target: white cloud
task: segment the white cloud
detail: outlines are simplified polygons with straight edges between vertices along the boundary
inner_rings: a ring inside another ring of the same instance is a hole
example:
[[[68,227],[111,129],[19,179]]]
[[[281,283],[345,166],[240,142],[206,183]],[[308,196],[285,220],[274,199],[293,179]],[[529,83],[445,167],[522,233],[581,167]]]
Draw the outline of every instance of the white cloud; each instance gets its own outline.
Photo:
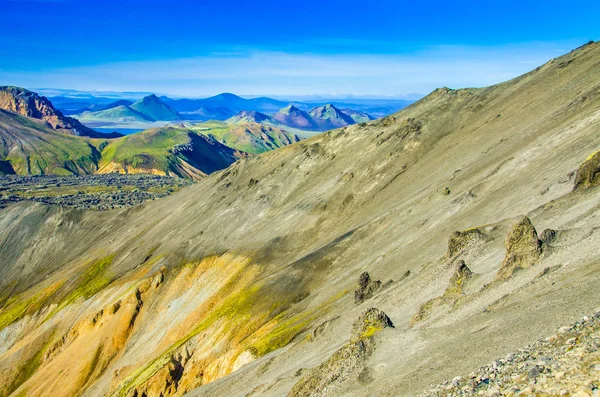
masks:
[[[153,91],[175,95],[202,96],[227,91],[243,94],[298,95],[324,94],[331,92],[361,95],[397,95],[416,92],[426,93],[440,86],[448,86],[453,88],[490,85],[515,77],[561,54],[556,43],[533,43],[519,45],[496,47],[438,46],[407,54],[347,54],[341,55],[297,54],[269,51],[252,51],[213,54],[208,56],[159,61],[122,62],[75,68],[49,69],[39,72],[0,71],[0,84],[10,84],[31,87],[60,87],[86,90],[141,91]],[[561,48],[574,48],[577,43],[559,43]]]

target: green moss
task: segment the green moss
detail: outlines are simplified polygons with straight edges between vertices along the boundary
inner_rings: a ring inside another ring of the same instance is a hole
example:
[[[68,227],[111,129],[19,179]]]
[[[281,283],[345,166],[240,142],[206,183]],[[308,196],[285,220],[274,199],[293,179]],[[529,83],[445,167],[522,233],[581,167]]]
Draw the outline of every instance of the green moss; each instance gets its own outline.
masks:
[[[74,289],[61,301],[57,307],[49,316],[50,317],[79,298],[82,297],[87,300],[112,282],[112,277],[107,270],[114,260],[114,254],[100,259],[96,261],[91,261],[82,275],[76,280]]]
[[[36,301],[36,296],[11,304],[10,299],[7,303],[6,308],[3,308],[0,312],[0,329],[4,328],[23,317],[27,312],[30,306]]]
[[[19,320],[28,314],[32,314],[40,310],[49,300],[63,283],[56,283],[31,296],[27,297],[23,295],[16,296],[8,299],[5,303],[0,311],[0,330]]]
[[[307,329],[308,327],[317,316],[313,313],[296,316],[281,322],[265,337],[254,343],[249,348],[250,352],[256,357],[260,357],[287,345],[299,334]]]

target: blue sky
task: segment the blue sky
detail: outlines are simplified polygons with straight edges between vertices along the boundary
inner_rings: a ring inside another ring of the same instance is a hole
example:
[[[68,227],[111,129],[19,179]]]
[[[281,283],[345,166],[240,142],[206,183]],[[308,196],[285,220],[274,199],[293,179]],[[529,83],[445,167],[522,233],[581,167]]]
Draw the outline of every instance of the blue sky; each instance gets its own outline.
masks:
[[[150,91],[177,96],[202,96],[225,92],[249,95],[340,95],[401,96],[412,93],[426,93],[439,86],[459,87],[488,85],[514,77],[587,41],[600,39],[600,2],[596,1],[401,1],[312,0],[290,1],[239,1],[173,0],[167,1],[101,0],[0,0],[0,83],[36,88],[47,87],[85,90]]]

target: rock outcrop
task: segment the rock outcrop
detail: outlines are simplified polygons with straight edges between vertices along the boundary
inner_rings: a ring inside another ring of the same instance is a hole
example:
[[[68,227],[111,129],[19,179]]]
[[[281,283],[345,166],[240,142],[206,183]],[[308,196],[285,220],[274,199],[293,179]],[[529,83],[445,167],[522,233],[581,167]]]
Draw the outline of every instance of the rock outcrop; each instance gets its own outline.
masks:
[[[385,328],[394,328],[391,319],[383,312],[375,308],[370,308],[362,314],[354,324],[351,341],[345,345],[333,354],[330,358],[311,370],[296,383],[287,395],[289,397],[314,396],[321,396],[330,395],[337,385],[353,377],[357,377],[366,367],[367,359],[372,355],[376,348],[374,341],[375,334]]]
[[[444,294],[444,297],[449,298],[456,298],[460,297],[463,293],[463,289],[465,285],[469,280],[472,276],[472,272],[467,266],[464,261],[461,260],[458,264],[454,273],[449,282],[449,284]]]
[[[582,163],[577,171],[575,180],[574,185],[574,190],[580,189],[584,189],[600,185],[600,150],[591,155]]]
[[[382,311],[376,308],[370,308],[364,312],[353,325],[353,337],[360,339],[374,335],[376,332],[386,328],[395,328],[390,318]]]
[[[417,313],[411,318],[411,325],[414,325],[428,317],[435,308],[445,305],[454,306],[464,294],[464,288],[466,284],[471,278],[473,274],[471,270],[467,266],[463,260],[460,260],[457,265],[453,274],[443,295],[426,301],[419,309]]]
[[[506,255],[501,267],[497,275],[497,279],[504,279],[512,275],[516,270],[530,267],[539,257],[542,251],[542,245],[539,239],[536,231],[529,218],[524,216],[513,226],[507,236],[505,243],[506,251]]]
[[[370,276],[368,272],[363,272],[360,276],[357,286],[355,290],[355,303],[359,304],[372,297],[374,293],[378,291],[382,286],[382,282],[378,280],[371,280]]]

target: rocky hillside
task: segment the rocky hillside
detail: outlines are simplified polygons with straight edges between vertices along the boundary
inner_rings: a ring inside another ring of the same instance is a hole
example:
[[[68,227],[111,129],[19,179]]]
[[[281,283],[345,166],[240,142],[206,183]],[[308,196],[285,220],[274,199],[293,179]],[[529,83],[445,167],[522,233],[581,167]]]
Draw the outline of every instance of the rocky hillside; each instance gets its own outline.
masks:
[[[511,353],[465,376],[458,376],[450,381],[446,381],[434,389],[422,395],[422,397],[469,396],[484,393],[489,396],[542,395],[570,395],[578,397],[590,397],[598,394],[600,389],[600,351],[598,347],[600,340],[600,307],[592,316],[584,315],[579,321],[559,328],[558,333],[539,340],[517,352]]]
[[[66,134],[91,137],[112,138],[120,136],[120,134],[102,134],[86,127],[77,120],[63,115],[60,111],[56,110],[52,104],[48,99],[28,90],[18,87],[4,86],[0,88],[0,109],[7,110],[25,116],[45,121],[47,126]]]
[[[591,43],[511,81],[482,89],[439,89],[399,113],[377,121],[338,129],[277,150],[244,159],[166,198],[131,208],[100,213],[32,203],[18,203],[0,211],[0,395],[171,396],[379,396],[418,395],[444,380],[466,375],[543,337],[599,307],[598,289],[600,278],[600,195],[596,153],[600,148],[600,43]],[[587,357],[596,357],[597,345],[585,345]]]

